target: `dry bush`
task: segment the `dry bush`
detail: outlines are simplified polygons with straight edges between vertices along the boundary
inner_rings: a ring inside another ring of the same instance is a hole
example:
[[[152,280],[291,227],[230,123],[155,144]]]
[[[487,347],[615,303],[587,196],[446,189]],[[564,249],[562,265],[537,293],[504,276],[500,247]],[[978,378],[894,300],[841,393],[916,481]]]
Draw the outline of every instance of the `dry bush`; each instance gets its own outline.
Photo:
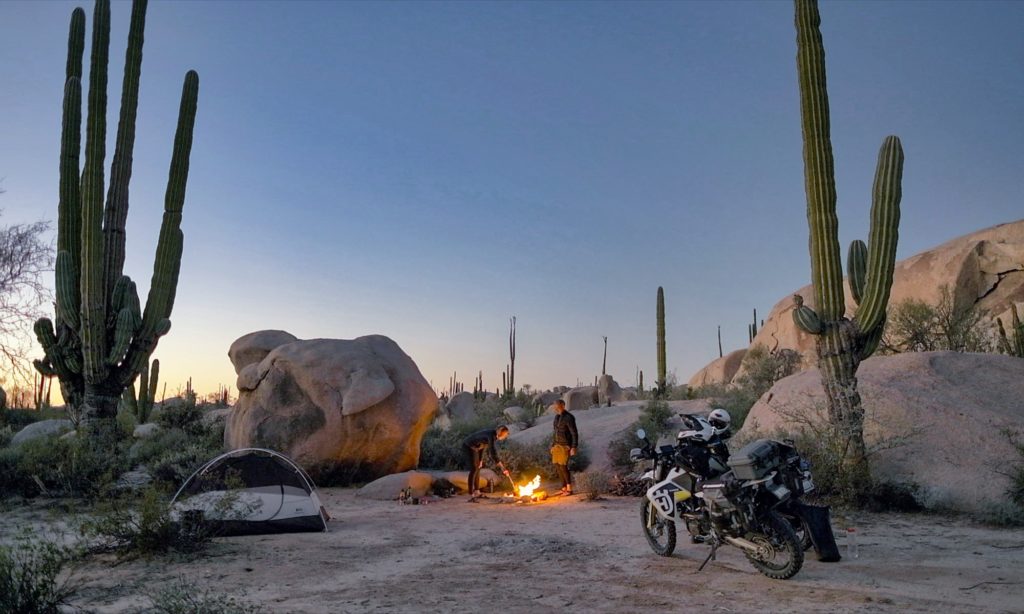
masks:
[[[609,493],[611,482],[610,476],[605,472],[597,470],[591,470],[576,475],[574,479],[576,491],[583,495],[586,500],[598,500],[605,494]]]

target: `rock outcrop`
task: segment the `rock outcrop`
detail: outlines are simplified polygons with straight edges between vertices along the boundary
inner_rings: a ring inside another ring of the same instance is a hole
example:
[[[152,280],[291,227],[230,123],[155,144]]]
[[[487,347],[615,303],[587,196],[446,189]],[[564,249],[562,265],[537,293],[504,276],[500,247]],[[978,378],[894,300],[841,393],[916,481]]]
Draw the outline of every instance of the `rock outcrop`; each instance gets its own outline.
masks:
[[[463,391],[452,396],[446,405],[445,410],[448,416],[454,421],[466,421],[472,419],[475,415],[474,398],[472,392]]]
[[[948,286],[957,307],[975,306],[985,312],[990,319],[1000,317],[1007,322],[1011,303],[1024,304],[1024,219],[986,229],[951,240],[939,246],[896,263],[889,305],[894,305],[909,298],[935,305],[939,301],[942,286]],[[786,348],[797,350],[803,357],[802,368],[816,366],[814,337],[796,328],[792,318],[794,306],[792,294],[800,294],[810,308],[815,308],[812,287],[806,286],[783,298],[774,306],[751,345],[762,345],[771,350]],[[854,312],[855,306],[847,283],[845,289],[848,314]]]
[[[929,352],[870,357],[858,369],[859,388],[865,409],[865,436],[869,448],[896,443],[895,447],[880,450],[871,457],[872,474],[877,480],[919,485],[923,505],[936,508],[983,513],[1006,503],[1007,473],[1012,463],[1021,461],[1005,432],[1024,433],[1024,359],[1000,355]],[[826,401],[817,368],[779,380],[753,407],[736,439],[743,440],[763,434],[798,430],[807,418],[821,422]]]
[[[624,401],[624,394],[622,389],[612,376],[606,374],[599,377],[598,384],[598,404],[602,405],[606,405],[610,402],[612,403]]]
[[[418,462],[421,438],[436,413],[437,397],[412,360],[391,339],[376,334],[351,340],[320,339],[298,340],[282,331],[264,331],[239,338],[230,351],[238,377],[239,398],[225,425],[225,443],[228,448],[265,447],[287,454],[320,481],[366,480],[414,468]],[[275,339],[282,344],[271,348]]]
[[[743,360],[748,350],[744,348],[729,353],[713,361],[690,378],[688,385],[691,389],[711,385],[720,385],[729,384],[740,369]]]
[[[571,389],[565,392],[562,397],[569,411],[584,410],[597,405],[598,403],[598,389],[594,386],[585,386]]]

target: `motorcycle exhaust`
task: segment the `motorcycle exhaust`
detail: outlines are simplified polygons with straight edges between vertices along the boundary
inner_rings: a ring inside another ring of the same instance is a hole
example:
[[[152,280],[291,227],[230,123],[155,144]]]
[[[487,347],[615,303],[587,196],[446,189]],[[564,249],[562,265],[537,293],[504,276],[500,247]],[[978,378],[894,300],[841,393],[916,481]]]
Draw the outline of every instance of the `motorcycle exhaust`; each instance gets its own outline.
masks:
[[[759,551],[760,547],[752,542],[743,538],[740,538],[725,536],[724,540],[730,544],[752,553],[755,553]]]

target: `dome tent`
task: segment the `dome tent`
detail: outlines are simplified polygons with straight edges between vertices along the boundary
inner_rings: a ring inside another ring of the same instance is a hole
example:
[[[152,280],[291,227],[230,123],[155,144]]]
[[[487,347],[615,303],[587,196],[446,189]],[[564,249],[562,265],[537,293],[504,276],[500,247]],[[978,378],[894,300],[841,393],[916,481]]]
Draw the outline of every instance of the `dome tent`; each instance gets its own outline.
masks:
[[[327,514],[318,498],[315,485],[307,474],[289,458],[272,450],[256,448],[242,448],[225,453],[209,461],[189,477],[177,492],[171,502],[172,517],[178,520],[200,521],[213,527],[216,534],[221,536],[326,531]]]

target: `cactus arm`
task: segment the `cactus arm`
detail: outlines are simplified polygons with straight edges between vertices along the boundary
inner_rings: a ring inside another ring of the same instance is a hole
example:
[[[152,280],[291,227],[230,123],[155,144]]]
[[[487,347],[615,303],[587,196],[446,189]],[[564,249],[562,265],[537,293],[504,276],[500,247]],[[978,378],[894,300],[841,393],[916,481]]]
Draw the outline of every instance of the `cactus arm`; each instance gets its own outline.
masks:
[[[857,240],[853,240],[850,245],[847,261],[847,273],[852,297],[858,306],[861,302],[865,286],[867,254],[867,246],[863,241]]]
[[[58,251],[55,269],[57,286],[56,293],[58,325],[62,323],[74,330],[78,330],[80,297],[78,289],[80,254],[80,214],[79,171],[81,115],[81,84],[78,77],[72,76],[66,82],[64,95],[60,163],[60,182],[58,212]],[[75,36],[75,20],[73,16],[71,36]],[[81,9],[76,9],[75,15],[82,15]],[[85,36],[79,31],[80,38]]]
[[[824,327],[820,318],[816,312],[803,304],[803,299],[801,295],[794,295],[795,308],[792,313],[794,321],[798,328],[810,334],[817,335],[822,334]]]
[[[192,144],[198,93],[198,75],[193,71],[188,71],[184,81],[179,116],[165,199],[165,210],[156,252],[153,275],[143,318],[143,334],[151,333],[159,320],[169,317],[173,303],[182,250],[183,237],[180,228],[189,164],[189,156]]]
[[[78,311],[77,283],[80,253],[80,175],[82,71],[85,35],[85,12],[77,7],[72,13],[68,39],[68,51],[66,67],[59,174],[60,182],[58,213],[58,229],[57,250],[70,253],[70,270],[75,281],[76,294],[73,307]]]
[[[860,359],[863,360],[871,356],[879,346],[883,337],[885,330],[885,316],[883,313],[883,319],[875,328],[862,334],[861,338],[862,342],[862,346],[859,353]]]
[[[133,4],[125,63],[120,114],[103,224],[104,240],[104,272],[107,296],[111,297],[115,284],[122,274],[125,257],[125,226],[129,204],[129,185],[132,173],[132,153],[135,139],[139,84],[141,68],[143,37],[147,4],[147,0],[136,0]]]
[[[81,187],[82,213],[81,318],[81,330],[84,370],[86,383],[100,384],[106,376],[106,289],[103,277],[103,241],[102,232],[104,165],[106,128],[106,94],[110,23],[109,0],[97,0],[94,13],[85,161]]]
[[[898,228],[900,216],[901,184],[904,156],[900,141],[897,136],[887,136],[880,149],[873,190],[873,199],[867,265],[867,273],[863,298],[854,319],[862,331],[868,333],[876,328],[884,319],[892,284],[898,236]]]
[[[797,60],[804,148],[805,188],[810,236],[809,246],[815,301],[820,317],[826,321],[833,321],[843,317],[845,311],[842,270],[838,240],[838,220],[836,214],[836,196],[833,155],[830,137],[829,108],[826,81],[824,49],[820,32],[820,17],[816,2],[809,0],[796,0],[796,24],[798,44]]]

